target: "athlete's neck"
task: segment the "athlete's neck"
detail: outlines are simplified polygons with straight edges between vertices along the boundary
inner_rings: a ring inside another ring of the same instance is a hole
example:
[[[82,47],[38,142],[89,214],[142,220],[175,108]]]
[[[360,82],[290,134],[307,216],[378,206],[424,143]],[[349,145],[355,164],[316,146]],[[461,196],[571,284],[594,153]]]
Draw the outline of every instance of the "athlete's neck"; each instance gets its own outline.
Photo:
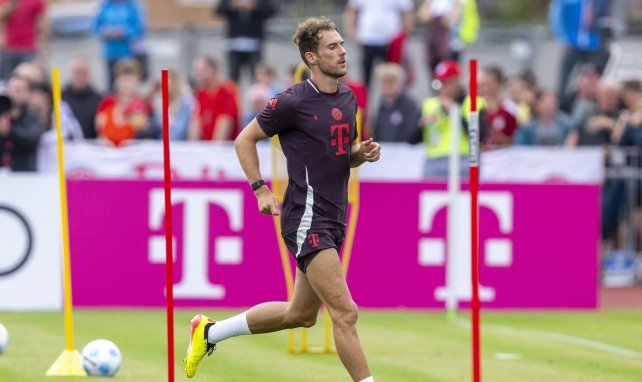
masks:
[[[318,87],[319,91],[326,93],[336,93],[338,86],[338,79],[333,77],[327,76],[320,74],[315,75],[314,71],[313,71],[310,78],[314,83]]]

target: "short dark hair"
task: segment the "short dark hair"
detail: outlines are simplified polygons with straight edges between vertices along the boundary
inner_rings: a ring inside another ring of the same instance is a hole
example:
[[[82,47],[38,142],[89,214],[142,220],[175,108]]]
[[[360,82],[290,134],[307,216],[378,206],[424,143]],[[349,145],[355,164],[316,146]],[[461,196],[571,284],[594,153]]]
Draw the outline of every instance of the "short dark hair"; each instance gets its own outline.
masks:
[[[524,69],[518,76],[519,78],[524,81],[527,86],[528,87],[532,89],[538,88],[537,87],[537,78],[535,74],[532,69]]]
[[[117,61],[115,65],[113,70],[116,77],[123,75],[135,75],[140,79],[142,76],[142,69],[140,63],[136,59],[130,58],[125,58]]]
[[[484,68],[483,71],[491,75],[497,80],[499,84],[503,85],[505,81],[505,77],[502,68],[497,65],[491,65]]]
[[[639,80],[627,80],[623,82],[623,89],[626,90],[637,92],[641,92],[642,90],[642,82]]]
[[[309,67],[309,65],[305,57],[305,52],[318,52],[320,38],[319,33],[323,31],[329,31],[334,30],[338,32],[338,27],[331,19],[325,16],[309,18],[299,24],[296,32],[293,37],[293,41],[299,48],[301,57],[304,63]]]

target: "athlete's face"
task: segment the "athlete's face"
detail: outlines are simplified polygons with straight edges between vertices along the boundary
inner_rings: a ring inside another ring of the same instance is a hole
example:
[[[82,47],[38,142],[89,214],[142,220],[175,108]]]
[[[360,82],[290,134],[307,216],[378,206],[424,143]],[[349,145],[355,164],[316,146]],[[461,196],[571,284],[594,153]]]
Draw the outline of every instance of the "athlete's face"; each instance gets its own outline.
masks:
[[[326,30],[320,32],[320,36],[318,52],[314,54],[316,57],[316,63],[321,72],[331,77],[338,78],[345,76],[347,72],[346,58],[347,52],[344,46],[344,42],[339,33],[334,30]]]

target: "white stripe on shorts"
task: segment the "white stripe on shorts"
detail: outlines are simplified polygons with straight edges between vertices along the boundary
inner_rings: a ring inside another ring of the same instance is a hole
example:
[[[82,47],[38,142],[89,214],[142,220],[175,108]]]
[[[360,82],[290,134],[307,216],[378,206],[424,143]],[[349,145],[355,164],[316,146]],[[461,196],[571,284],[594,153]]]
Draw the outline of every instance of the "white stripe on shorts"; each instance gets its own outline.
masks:
[[[306,239],[307,233],[311,226],[313,214],[314,195],[314,191],[312,187],[309,183],[307,167],[305,168],[306,174],[307,193],[306,196],[306,205],[304,213],[301,219],[300,224],[297,230],[297,252],[295,256],[297,259],[301,251],[302,247]]]

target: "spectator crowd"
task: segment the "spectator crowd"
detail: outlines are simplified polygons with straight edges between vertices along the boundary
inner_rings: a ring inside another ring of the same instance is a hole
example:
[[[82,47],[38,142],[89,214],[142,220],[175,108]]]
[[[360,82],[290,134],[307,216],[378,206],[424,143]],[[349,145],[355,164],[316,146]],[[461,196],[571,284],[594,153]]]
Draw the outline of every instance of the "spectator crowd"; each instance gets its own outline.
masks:
[[[466,175],[468,150],[467,123],[470,98],[465,94],[460,61],[463,50],[477,39],[480,24],[475,0],[382,0],[378,1],[348,0],[344,14],[344,37],[361,49],[361,78],[346,77],[341,80],[355,92],[364,119],[364,134],[382,142],[403,142],[425,145],[425,178],[446,177],[451,146],[459,147],[461,172]],[[563,48],[556,89],[540,86],[534,73],[529,70],[507,76],[499,65],[483,65],[478,76],[481,150],[494,150],[513,145],[570,147],[585,146],[617,146],[642,148],[642,86],[639,79],[616,81],[605,72],[609,58],[610,28],[609,0],[551,0],[549,12],[550,29]],[[288,77],[280,84],[272,67],[263,61],[265,23],[279,11],[276,0],[220,0],[212,13],[225,20],[226,57],[200,56],[193,61],[190,73],[169,70],[170,137],[174,140],[232,141],[276,93],[291,86],[300,72],[293,66]],[[63,86],[61,112],[63,137],[70,140],[89,139],[118,147],[139,139],[161,139],[161,107],[160,84],[148,74],[146,11],[141,0],[101,0],[93,24],[93,35],[102,42],[107,73],[105,94],[92,83],[92,69],[86,57],[77,56],[67,65],[69,82]],[[35,171],[38,146],[55,140],[52,95],[46,66],[52,34],[46,20],[47,4],[45,0],[0,0],[0,18],[4,26],[4,41],[1,52],[0,73],[3,89],[0,99],[0,170]],[[405,43],[415,28],[422,29],[426,69],[433,94],[424,100],[413,98],[407,90],[417,75]],[[620,194],[616,188],[605,193],[606,213]],[[239,88],[240,78],[245,73],[252,79],[249,87]],[[223,74],[218,59],[226,59],[229,72]],[[462,131],[453,133],[452,122],[457,121]],[[376,103],[367,99],[375,93]],[[240,110],[244,100],[248,110]]]

